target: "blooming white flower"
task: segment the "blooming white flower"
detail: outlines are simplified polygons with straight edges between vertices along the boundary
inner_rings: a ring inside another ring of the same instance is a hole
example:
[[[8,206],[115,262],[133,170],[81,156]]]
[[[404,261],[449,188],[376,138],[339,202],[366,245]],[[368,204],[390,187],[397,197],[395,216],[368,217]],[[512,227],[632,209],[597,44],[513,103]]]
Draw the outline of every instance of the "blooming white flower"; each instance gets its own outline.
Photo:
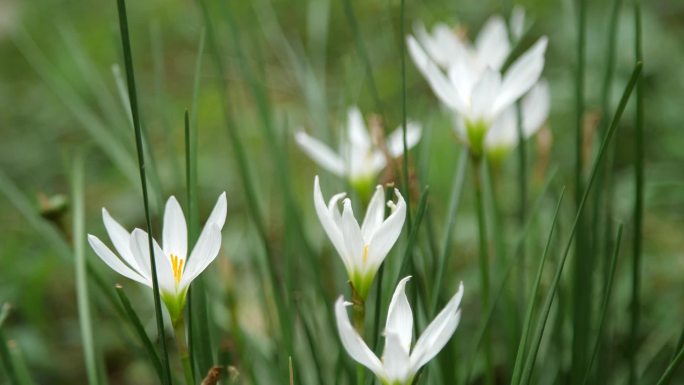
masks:
[[[543,69],[547,38],[543,36],[526,52],[513,63],[503,75],[500,70],[511,50],[503,19],[495,16],[487,22],[474,46],[470,46],[442,26],[437,27],[433,37],[418,25],[417,36],[423,42],[425,50],[413,36],[408,36],[407,41],[409,52],[418,69],[424,76],[439,99],[448,107],[457,113],[463,124],[456,129],[468,143],[474,155],[478,156],[482,153],[486,134],[498,117],[522,96],[529,91],[538,80]],[[446,75],[438,66],[446,67]]]
[[[180,319],[185,302],[187,290],[190,284],[216,257],[219,251],[221,242],[221,231],[227,215],[227,201],[225,191],[219,197],[188,259],[187,256],[187,227],[183,212],[177,200],[172,195],[167,201],[164,213],[162,247],[153,239],[153,244],[160,294],[174,323]],[[107,247],[100,239],[93,235],[88,235],[89,244],[103,262],[119,274],[150,287],[152,283],[148,238],[146,231],[136,228],[129,234],[103,207],[102,214],[105,227],[118,256]]]
[[[346,309],[347,304],[341,295],[335,305],[335,312],[339,335],[345,349],[352,358],[369,369],[379,378],[383,385],[409,385],[419,369],[436,356],[449,340],[455,331],[459,323],[461,314],[459,307],[463,294],[463,284],[461,283],[457,292],[435,318],[427,327],[411,349],[413,334],[413,314],[404,290],[406,283],[411,277],[406,277],[400,281],[394,293],[389,306],[384,334],[385,342],[382,360],[378,358],[369,348],[351,324]]]
[[[386,155],[372,141],[362,115],[358,108],[353,107],[348,110],[348,119],[346,129],[346,137],[343,137],[340,144],[339,153],[337,153],[325,144],[307,134],[303,131],[298,131],[295,135],[296,142],[304,152],[323,168],[338,176],[347,178],[354,186],[365,185],[373,186],[375,176],[386,166]],[[388,155],[394,158],[401,156],[404,150],[403,143],[403,132],[401,127],[388,136],[386,143]],[[412,148],[421,139],[421,126],[410,122],[407,126],[407,148]]]
[[[522,98],[521,106],[522,122],[521,120],[522,135],[523,139],[527,139],[536,133],[544,124],[547,119],[550,109],[550,94],[548,85],[545,81],[541,80]],[[488,156],[495,158],[501,158],[508,154],[509,151],[517,145],[519,140],[517,113],[514,105],[505,110],[492,125],[485,137],[485,146]]]
[[[388,218],[384,218],[385,195],[383,187],[378,185],[369,203],[365,217],[360,227],[354,215],[350,198],[345,198],[345,192],[334,195],[326,205],[320,188],[318,175],[314,181],[314,204],[316,212],[324,230],[327,234],[342,260],[353,288],[361,299],[365,300],[375,275],[379,267],[400,235],[406,215],[406,204],[399,191],[395,189],[397,203],[390,201],[386,202],[392,211]],[[342,200],[343,204],[343,210],[341,214],[337,204]]]

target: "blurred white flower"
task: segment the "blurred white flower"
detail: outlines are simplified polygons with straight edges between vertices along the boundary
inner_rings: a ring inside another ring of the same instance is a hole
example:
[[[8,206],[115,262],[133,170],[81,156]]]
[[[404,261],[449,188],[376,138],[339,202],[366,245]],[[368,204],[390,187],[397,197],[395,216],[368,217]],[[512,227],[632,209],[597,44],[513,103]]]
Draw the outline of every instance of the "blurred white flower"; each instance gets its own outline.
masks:
[[[314,204],[317,215],[325,231],[342,260],[353,288],[361,299],[365,300],[377,270],[398,238],[402,230],[406,214],[406,204],[398,190],[394,189],[397,199],[397,203],[390,201],[386,203],[391,209],[391,214],[385,219],[384,215],[385,207],[385,195],[383,187],[378,185],[371,199],[363,222],[360,227],[354,215],[350,198],[345,198],[345,192],[334,195],[326,205],[320,188],[318,175],[314,181]],[[338,203],[343,200],[343,210],[340,214]]]
[[[409,385],[420,368],[437,355],[450,339],[458,326],[461,314],[459,307],[463,294],[463,284],[461,283],[457,292],[443,309],[427,327],[411,349],[413,334],[413,314],[404,290],[406,283],[411,277],[406,277],[400,281],[394,293],[389,306],[384,334],[385,342],[382,360],[378,358],[366,344],[351,324],[346,309],[347,304],[343,297],[339,297],[335,305],[335,312],[339,335],[343,345],[348,354],[356,361],[369,369],[379,378],[383,385]]]
[[[547,38],[543,37],[509,66],[505,73],[500,72],[510,52],[511,48],[503,19],[496,15],[488,21],[473,46],[462,40],[442,25],[436,26],[433,35],[428,34],[423,26],[417,25],[416,34],[423,46],[412,36],[408,36],[407,40],[409,52],[414,62],[440,100],[449,108],[458,113],[457,131],[468,144],[475,156],[479,156],[484,150],[484,142],[488,131],[501,115],[536,84],[544,67],[544,55],[547,45]],[[517,14],[514,34],[523,29],[521,25],[524,21],[524,15]],[[438,67],[445,68],[446,74]]]
[[[550,109],[550,95],[548,83],[541,79],[522,99],[521,104],[521,111],[522,117],[521,126],[523,139],[527,139],[532,136],[543,126],[547,119]],[[515,106],[511,106],[499,116],[499,117],[492,125],[485,137],[485,146],[488,156],[496,158],[504,157],[513,148],[518,144],[519,139],[517,115]]]
[[[155,260],[160,294],[174,323],[181,317],[189,285],[216,257],[219,251],[221,242],[221,231],[227,215],[227,201],[225,191],[219,197],[188,259],[187,256],[187,227],[183,212],[177,200],[172,195],[167,201],[164,213],[162,247],[153,239]],[[129,234],[103,207],[102,212],[105,227],[118,256],[97,237],[89,234],[88,239],[90,245],[103,262],[119,274],[152,288],[152,280],[149,251],[148,234],[143,230],[136,228]]]
[[[338,154],[325,144],[307,134],[303,131],[299,131],[295,135],[296,142],[304,152],[323,168],[336,175],[348,179],[355,187],[360,184],[373,184],[376,176],[386,165],[387,160],[385,154],[372,141],[361,113],[357,107],[349,108],[346,130],[346,137],[342,136]],[[403,132],[401,127],[388,136],[386,143],[388,155],[394,158],[401,156],[404,150],[403,143]],[[407,148],[412,148],[421,139],[421,126],[410,122],[407,126]]]

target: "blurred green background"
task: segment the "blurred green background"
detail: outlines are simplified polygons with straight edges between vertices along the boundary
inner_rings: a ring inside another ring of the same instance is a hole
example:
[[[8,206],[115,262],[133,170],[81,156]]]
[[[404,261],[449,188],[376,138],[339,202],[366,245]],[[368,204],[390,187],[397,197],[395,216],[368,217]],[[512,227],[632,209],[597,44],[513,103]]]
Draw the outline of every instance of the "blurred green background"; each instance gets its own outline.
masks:
[[[115,1],[27,0],[0,0],[0,207],[0,302],[12,303],[12,311],[4,327],[6,335],[19,346],[35,380],[43,385],[85,383],[74,283],[74,266],[25,216],[41,214],[69,239],[69,209],[61,210],[60,197],[69,200],[69,163],[77,149],[86,152],[86,231],[103,237],[100,208],[104,206],[128,228],[144,226],[133,134],[111,67],[122,63]],[[292,189],[316,249],[329,248],[315,218],[310,197],[314,174],[324,174],[324,196],[347,187],[320,170],[293,145],[292,132],[300,127],[333,144],[350,105],[358,104],[365,114],[380,113],[388,131],[401,125],[401,42],[398,0],[352,1],[377,90],[376,98],[342,0],[253,1],[231,2],[247,63],[267,91],[273,123],[287,148]],[[646,181],[643,274],[643,364],[671,349],[684,320],[684,123],[684,1],[654,0],[643,3]],[[220,287],[230,281],[243,305],[240,318],[257,337],[268,317],[254,303],[258,274],[251,260],[258,245],[222,117],[223,103],[217,87],[225,85],[230,95],[230,108],[246,151],[270,235],[279,250],[283,211],[275,166],[261,127],[260,117],[229,28],[217,22],[216,35],[226,67],[226,79],[219,80],[208,53],[204,55],[198,98],[200,220],[202,224],[218,193],[228,192],[229,210],[221,256],[208,274]],[[199,6],[191,0],[129,1],[129,19],[143,123],[149,135],[152,156],[151,181],[156,198],[174,194],[185,197],[183,115],[193,101],[193,79],[198,48],[204,24]],[[533,156],[532,170],[558,169],[554,187],[572,183],[574,156],[574,84],[576,24],[573,1],[516,1],[526,9],[530,40],[546,33],[550,41],[544,75],[551,83],[552,107],[549,123],[553,143],[549,162]],[[425,136],[412,160],[422,185],[430,185],[430,202],[436,228],[441,228],[460,147],[451,128],[451,120],[408,58],[408,117],[424,124]],[[135,344],[96,289],[92,290],[97,338],[111,384],[152,382],[144,361],[129,354]],[[406,11],[408,21],[461,23],[472,37],[490,14],[510,12],[509,1],[406,1]],[[588,2],[587,108],[592,117],[602,116],[601,86],[605,70],[610,0]],[[633,107],[630,102],[616,137],[613,188],[614,218],[630,231],[633,202]],[[476,289],[476,225],[467,188],[445,286],[450,293],[460,279]],[[613,108],[633,68],[633,11],[627,0],[620,11]],[[625,247],[619,267],[611,323],[616,330],[626,329],[630,286],[628,266],[630,247]],[[149,290],[130,282],[122,282],[135,300],[148,330],[155,330]],[[498,196],[516,195],[517,162],[512,154],[502,168]],[[478,323],[478,311],[465,306],[463,324],[454,339],[467,335],[467,328]],[[110,283],[121,281],[87,250],[87,255]],[[517,202],[513,198],[502,202],[503,214],[514,219]],[[532,174],[533,192],[538,190],[546,175]],[[19,195],[27,199],[24,214],[18,209]],[[341,273],[330,287],[345,287]],[[566,230],[573,210],[567,198]],[[332,268],[340,270],[334,254],[328,252]],[[221,19],[218,7],[213,7],[212,18]],[[217,322],[228,317],[218,311]],[[540,225],[540,240],[547,234]],[[336,295],[331,288],[330,307]],[[631,245],[628,234],[622,245]],[[545,205],[553,207],[553,196]]]

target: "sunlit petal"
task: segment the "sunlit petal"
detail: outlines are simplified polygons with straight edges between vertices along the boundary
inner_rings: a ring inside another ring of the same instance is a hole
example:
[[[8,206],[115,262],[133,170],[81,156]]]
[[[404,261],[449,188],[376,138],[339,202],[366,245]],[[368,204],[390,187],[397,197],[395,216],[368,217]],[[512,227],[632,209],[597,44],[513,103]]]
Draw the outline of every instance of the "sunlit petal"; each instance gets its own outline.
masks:
[[[170,261],[164,254],[162,250],[154,239],[152,239],[158,280],[160,290],[170,293],[175,293],[175,285],[174,276]],[[140,229],[134,229],[131,235],[131,249],[138,258],[138,261],[144,259],[148,261],[150,257],[149,250],[148,236],[146,232]]]
[[[295,139],[300,148],[321,167],[334,174],[339,176],[343,176],[345,172],[345,164],[342,158],[338,155],[326,145],[302,131],[300,131],[295,134]]]
[[[447,107],[458,110],[463,110],[464,106],[462,105],[461,100],[456,89],[447,78],[431,60],[413,37],[409,35],[407,42],[408,51],[419,71],[422,73],[437,96]]]
[[[164,252],[167,256],[174,255],[180,259],[185,261],[187,254],[187,227],[185,218],[182,210],[178,202],[175,197],[171,196],[167,201],[164,214],[162,243]]]
[[[375,354],[371,351],[363,340],[352,326],[349,319],[346,309],[346,305],[341,295],[335,303],[335,313],[339,335],[343,346],[347,352],[354,360],[368,368],[379,377],[385,378],[385,371],[382,364]]]
[[[221,244],[221,231],[215,223],[210,223],[202,233],[192,251],[190,257],[184,270],[179,284],[179,288],[183,288],[187,286],[217,257]]]
[[[391,332],[395,333],[398,338],[400,347],[408,354],[413,336],[413,314],[405,292],[405,285],[411,277],[407,276],[400,281],[396,288],[389,305],[385,330],[388,335]],[[385,352],[390,348],[386,345]],[[385,344],[389,344],[388,339]]]
[[[109,213],[104,207],[102,211],[103,222],[106,230],[117,252],[130,267],[137,271],[143,266],[139,265],[133,255],[130,248],[130,233],[123,228]]]
[[[538,81],[544,66],[544,55],[548,41],[546,37],[542,37],[524,54],[514,62],[505,74],[503,78],[500,91],[494,103],[493,110],[495,114],[502,111],[512,104],[525,93]]]
[[[404,150],[403,141],[403,131],[402,127],[399,127],[387,138],[387,147],[389,152],[392,157],[397,157],[403,154]],[[410,149],[414,147],[420,140],[422,132],[423,131],[419,123],[409,122],[406,127],[406,134],[407,148]]]
[[[365,243],[369,242],[372,236],[382,223],[384,219],[385,207],[385,193],[382,186],[378,185],[370,201],[362,224],[361,229]]]
[[[395,194],[397,198],[397,204],[390,215],[375,232],[369,243],[368,258],[368,264],[371,269],[380,265],[389,252],[401,233],[406,215],[406,204],[403,198],[397,189],[395,189]]]
[[[141,275],[141,274],[127,266],[98,238],[89,234],[88,237],[88,241],[91,247],[104,263],[108,265],[112,269],[118,273],[130,279],[151,287],[151,282],[148,278]]]
[[[352,271],[352,262],[349,258],[349,254],[346,247],[341,229],[335,219],[326,205],[321,192],[318,175],[314,180],[314,186],[313,197],[315,210],[323,228],[335,248],[342,259],[348,271]],[[339,221],[341,225],[341,216]]]

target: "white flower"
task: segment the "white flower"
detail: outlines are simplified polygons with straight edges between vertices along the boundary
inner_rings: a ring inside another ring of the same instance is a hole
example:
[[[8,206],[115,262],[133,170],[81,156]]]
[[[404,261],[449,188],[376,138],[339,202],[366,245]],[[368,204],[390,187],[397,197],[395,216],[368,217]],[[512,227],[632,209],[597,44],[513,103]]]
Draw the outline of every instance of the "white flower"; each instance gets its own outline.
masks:
[[[187,228],[185,218],[178,201],[172,195],[167,201],[164,213],[162,247],[153,239],[155,261],[160,293],[174,322],[181,316],[187,291],[190,284],[216,257],[219,251],[221,242],[221,230],[225,222],[227,211],[227,199],[224,191],[219,197],[188,259],[187,256]],[[103,262],[119,274],[152,288],[152,278],[149,251],[148,236],[146,232],[137,228],[129,233],[102,208],[103,222],[118,256],[113,252],[97,237],[89,234],[88,239],[90,245]]]
[[[487,24],[478,38],[474,47],[466,45],[454,35],[448,44],[456,48],[449,49],[446,43],[438,43],[419,27],[417,34],[426,46],[425,51],[413,36],[408,36],[407,40],[409,52],[418,69],[424,76],[439,99],[449,108],[456,112],[462,120],[465,132],[460,132],[468,143],[474,155],[479,156],[483,151],[485,136],[498,117],[517,101],[520,97],[529,91],[538,80],[544,67],[544,55],[547,45],[547,37],[542,37],[526,52],[513,62],[503,75],[500,71],[510,51],[510,47],[503,20],[499,17],[493,17]],[[446,69],[446,74],[438,67],[439,61]],[[443,36],[439,41],[448,41]]]
[[[337,301],[335,305],[335,311],[339,335],[345,349],[352,358],[372,371],[381,381],[383,385],[409,385],[420,368],[436,356],[449,340],[459,324],[461,313],[459,307],[463,294],[463,284],[459,284],[459,289],[443,309],[427,327],[411,349],[413,326],[413,314],[404,290],[406,283],[411,277],[406,277],[400,281],[394,293],[389,307],[384,335],[385,342],[382,360],[377,357],[369,348],[351,324],[346,309],[347,304],[342,296]]]
[[[340,144],[339,153],[337,153],[325,144],[301,131],[297,132],[295,136],[296,141],[302,150],[317,163],[322,167],[335,175],[349,179],[353,184],[360,183],[372,183],[377,174],[386,166],[387,159],[384,153],[372,142],[362,116],[358,108],[354,107],[349,109],[346,131],[346,137],[343,137]],[[403,132],[401,127],[388,136],[386,143],[388,155],[394,158],[403,155]],[[421,139],[421,126],[410,122],[407,126],[407,148],[411,148]]]
[[[406,204],[399,191],[395,189],[397,203],[390,201],[386,202],[392,211],[388,218],[384,219],[385,195],[382,186],[378,185],[369,203],[365,217],[361,227],[355,217],[352,208],[351,200],[345,197],[345,192],[334,195],[326,205],[320,188],[318,175],[314,181],[314,203],[315,209],[322,226],[341,258],[353,287],[359,296],[365,300],[377,270],[398,238],[402,230],[406,214]],[[343,210],[341,214],[337,204],[343,199]]]
[[[541,80],[522,98],[521,107],[522,120],[521,125],[523,139],[527,139],[536,133],[544,124],[547,119],[550,108],[550,94],[548,85],[545,81]],[[513,148],[518,144],[519,138],[519,134],[517,128],[517,116],[515,107],[511,106],[505,111],[501,115],[492,125],[485,137],[485,147],[488,155],[496,157],[503,157]]]

